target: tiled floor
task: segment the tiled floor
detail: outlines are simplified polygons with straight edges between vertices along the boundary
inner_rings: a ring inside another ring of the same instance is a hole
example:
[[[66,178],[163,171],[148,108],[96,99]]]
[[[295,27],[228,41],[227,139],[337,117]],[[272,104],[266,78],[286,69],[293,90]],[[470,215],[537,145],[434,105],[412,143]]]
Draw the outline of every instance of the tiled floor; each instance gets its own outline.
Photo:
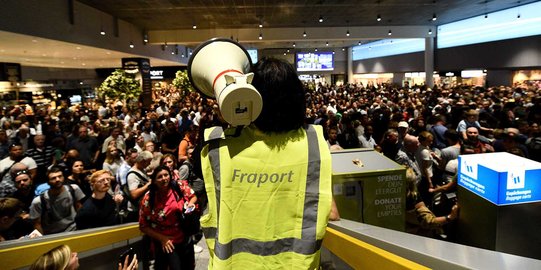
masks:
[[[203,251],[200,253],[196,253],[195,255],[196,265],[195,270],[204,270],[208,269],[209,253],[206,243],[205,239],[203,238],[196,244],[203,248]]]

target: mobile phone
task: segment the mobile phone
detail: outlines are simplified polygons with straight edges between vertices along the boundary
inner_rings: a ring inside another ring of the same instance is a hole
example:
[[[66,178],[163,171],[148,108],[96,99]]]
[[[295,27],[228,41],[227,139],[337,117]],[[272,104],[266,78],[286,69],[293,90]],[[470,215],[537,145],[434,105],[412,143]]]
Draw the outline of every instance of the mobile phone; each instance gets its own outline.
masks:
[[[186,215],[188,213],[190,213],[195,209],[195,205],[190,206],[192,207],[187,207],[185,210]]]
[[[135,254],[134,250],[130,246],[130,248],[126,250],[122,253],[120,254],[119,258],[119,262],[123,265],[125,261],[126,257],[129,257],[128,262],[131,262],[131,259],[132,261]]]

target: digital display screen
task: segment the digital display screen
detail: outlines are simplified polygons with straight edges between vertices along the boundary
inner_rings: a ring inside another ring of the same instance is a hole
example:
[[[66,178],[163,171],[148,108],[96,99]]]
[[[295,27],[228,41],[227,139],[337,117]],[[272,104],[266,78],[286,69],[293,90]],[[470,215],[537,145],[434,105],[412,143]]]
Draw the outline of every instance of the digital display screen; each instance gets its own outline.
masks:
[[[334,61],[332,52],[323,52],[319,53],[297,53],[296,58],[297,71],[332,71],[334,68]]]
[[[255,49],[248,49],[247,51],[250,57],[253,64],[257,63],[258,61],[258,51]]]

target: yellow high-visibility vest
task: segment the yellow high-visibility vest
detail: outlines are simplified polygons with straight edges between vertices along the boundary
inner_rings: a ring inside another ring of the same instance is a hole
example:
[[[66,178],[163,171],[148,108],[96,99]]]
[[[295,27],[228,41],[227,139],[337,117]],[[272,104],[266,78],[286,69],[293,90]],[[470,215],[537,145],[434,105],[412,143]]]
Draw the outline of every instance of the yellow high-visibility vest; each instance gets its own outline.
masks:
[[[242,129],[239,136],[224,138],[221,128],[213,128],[205,130],[205,139],[209,142],[201,153],[202,167],[208,199],[208,207],[201,218],[201,223],[210,253],[209,269],[317,269],[319,262],[319,252],[327,224],[331,206],[331,157],[320,126],[310,125],[304,128],[284,133],[267,135],[252,125]]]

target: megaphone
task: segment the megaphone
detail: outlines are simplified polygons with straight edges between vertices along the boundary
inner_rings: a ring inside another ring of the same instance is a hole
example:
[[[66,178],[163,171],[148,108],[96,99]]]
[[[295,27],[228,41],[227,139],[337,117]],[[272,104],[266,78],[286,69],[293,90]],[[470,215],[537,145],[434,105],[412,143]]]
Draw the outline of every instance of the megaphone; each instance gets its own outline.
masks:
[[[227,122],[233,126],[247,125],[254,121],[260,115],[262,108],[262,99],[259,93],[251,83],[253,77],[253,73],[249,73],[252,63],[248,52],[238,43],[229,39],[221,38],[214,38],[198,46],[192,54],[188,66],[188,76],[195,89],[205,96],[216,99],[223,118]]]

